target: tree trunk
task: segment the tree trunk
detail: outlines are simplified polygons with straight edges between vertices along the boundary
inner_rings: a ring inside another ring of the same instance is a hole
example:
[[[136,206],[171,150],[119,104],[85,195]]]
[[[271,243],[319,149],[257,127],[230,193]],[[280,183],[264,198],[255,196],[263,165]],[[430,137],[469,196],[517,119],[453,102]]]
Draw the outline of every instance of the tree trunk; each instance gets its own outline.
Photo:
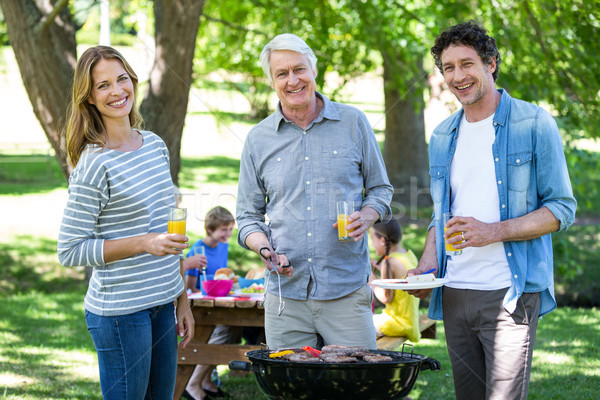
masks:
[[[145,122],[145,128],[154,132],[163,138],[169,150],[171,172],[174,183],[178,185],[178,173],[180,169],[180,156],[181,138],[186,115],[190,88],[192,81],[194,51],[200,20],[205,0],[154,0],[155,26],[155,60],[150,75],[149,87],[142,104],[140,110]]]
[[[423,74],[411,82],[407,83],[408,90],[398,88],[397,75],[402,69],[404,62],[399,56],[383,54],[383,66],[384,92],[386,119],[384,154],[388,175],[395,190],[392,203],[395,218],[410,219],[415,220],[417,216],[417,207],[430,205],[427,145],[425,139],[423,87],[421,81]],[[422,58],[419,58],[419,70],[422,70]]]
[[[43,129],[47,138],[54,150],[65,177],[69,176],[70,171],[67,162],[65,134],[63,130],[71,94],[72,80],[76,57],[75,27],[65,0],[40,0],[36,2],[29,0],[0,0],[0,6],[2,10],[12,48],[15,54],[24,86],[28,94],[33,110]],[[52,12],[55,7],[58,13],[55,17]]]

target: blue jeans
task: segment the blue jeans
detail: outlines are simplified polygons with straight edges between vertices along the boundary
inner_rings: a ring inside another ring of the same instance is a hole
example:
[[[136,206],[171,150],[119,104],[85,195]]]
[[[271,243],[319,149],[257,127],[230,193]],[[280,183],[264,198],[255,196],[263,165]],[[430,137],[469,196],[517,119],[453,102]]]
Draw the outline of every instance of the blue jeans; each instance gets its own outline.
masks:
[[[174,306],[172,302],[164,305],[121,316],[100,316],[86,310],[84,316],[98,355],[101,388],[104,400],[128,400],[172,400],[174,392],[177,363],[177,341],[175,325]]]

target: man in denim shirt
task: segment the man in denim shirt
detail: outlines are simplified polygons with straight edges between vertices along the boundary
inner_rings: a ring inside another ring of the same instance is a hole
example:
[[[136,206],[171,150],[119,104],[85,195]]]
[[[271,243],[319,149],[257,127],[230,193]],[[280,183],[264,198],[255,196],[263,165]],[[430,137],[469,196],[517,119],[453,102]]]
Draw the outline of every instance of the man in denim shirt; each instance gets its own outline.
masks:
[[[555,309],[551,233],[568,227],[573,223],[576,208],[557,125],[548,113],[535,105],[511,98],[505,90],[496,90],[495,84],[501,59],[494,39],[487,35],[485,30],[471,21],[452,27],[437,38],[431,52],[448,86],[464,107],[434,129],[429,148],[431,187],[434,210],[423,255],[416,270],[409,271],[409,276],[439,266],[438,276],[450,280],[444,287],[433,290],[429,314],[431,318],[444,320],[447,344],[452,365],[457,399],[523,399],[527,397],[532,354],[538,317]],[[459,255],[447,256],[444,245],[445,238],[463,253]],[[442,214],[449,211],[455,215],[444,228]],[[430,291],[423,290],[410,292],[423,299]]]
[[[281,273],[281,291],[286,305],[281,315],[277,280],[274,273],[266,276],[270,283],[265,302],[265,328],[267,344],[270,348],[313,346],[324,344],[359,345],[376,348],[376,340],[371,311],[372,291],[367,285],[370,268],[366,231],[377,220],[387,221],[391,212],[390,205],[393,189],[389,182],[377,141],[365,115],[355,108],[330,101],[316,90],[316,56],[303,40],[293,34],[281,34],[267,44],[261,53],[263,69],[280,101],[276,111],[251,130],[246,140],[241,160],[236,216],[239,228],[238,243],[261,255],[268,270],[274,267]],[[353,242],[338,241],[336,201],[353,200],[357,211],[350,215],[348,227]]]

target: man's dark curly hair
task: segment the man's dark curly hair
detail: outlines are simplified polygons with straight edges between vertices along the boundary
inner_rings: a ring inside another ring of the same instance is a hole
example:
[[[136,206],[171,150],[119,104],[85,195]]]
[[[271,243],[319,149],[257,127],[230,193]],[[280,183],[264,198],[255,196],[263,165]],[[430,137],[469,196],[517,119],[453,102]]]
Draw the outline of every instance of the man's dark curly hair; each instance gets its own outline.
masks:
[[[496,64],[496,68],[492,75],[495,82],[497,78],[501,61],[501,57],[497,47],[495,39],[487,35],[486,30],[473,21],[469,21],[454,26],[440,34],[436,39],[431,50],[436,65],[443,74],[441,55],[444,50],[452,45],[463,45],[471,47],[476,51],[484,64],[490,64],[492,59],[495,58]]]

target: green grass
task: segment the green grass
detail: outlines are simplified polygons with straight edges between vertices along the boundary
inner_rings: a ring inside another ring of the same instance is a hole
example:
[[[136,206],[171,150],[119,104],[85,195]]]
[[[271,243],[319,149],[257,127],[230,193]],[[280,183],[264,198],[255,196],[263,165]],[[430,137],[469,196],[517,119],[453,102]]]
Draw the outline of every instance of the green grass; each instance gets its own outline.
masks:
[[[49,294],[34,292],[9,296],[2,299],[3,306],[0,317],[0,399],[101,399],[98,377],[96,355],[83,318],[83,291],[69,291],[71,292]]]
[[[56,241],[48,238],[26,235],[14,237],[10,242],[0,242],[0,298],[14,294],[29,293],[38,293],[43,294],[54,293],[60,290],[65,292],[82,291],[85,285],[82,281],[84,275],[82,267],[72,268],[61,267],[58,263],[56,252]]]
[[[19,195],[48,192],[60,187],[67,187],[67,181],[63,175],[57,160],[54,156],[35,154],[0,154],[0,195]]]
[[[196,158],[182,158],[181,165],[181,170],[179,176],[180,188],[197,189],[203,184],[208,182],[217,183],[225,185],[230,184],[237,184],[239,177],[240,160],[223,156],[212,156],[214,157]]]
[[[19,236],[8,242],[0,242],[0,255],[3,286],[0,295],[0,399],[100,399],[96,355],[83,318],[83,298],[86,290],[81,269],[64,268],[57,264],[54,240],[33,236]],[[561,307],[540,320],[533,362],[530,399],[595,399],[596,390],[600,385],[600,310]],[[414,352],[440,360],[442,371],[422,371],[410,396],[414,399],[454,399],[451,370],[445,343],[443,324],[439,323],[437,340],[424,339],[415,345]],[[253,400],[262,398],[252,374],[244,377],[231,377],[226,366],[219,366],[223,389],[239,400]],[[417,240],[417,233],[407,229],[406,240]],[[241,263],[244,269],[256,260],[251,259]]]
[[[101,399],[96,355],[83,318],[83,299],[86,289],[82,268],[65,268],[58,265],[55,240],[34,235],[27,235],[0,242],[0,399]],[[589,399],[597,397],[596,391],[600,384],[600,311],[596,308],[568,308],[563,304],[598,304],[600,275],[598,256],[600,252],[600,227],[596,225],[580,225],[554,235],[554,250],[557,294],[560,307],[540,321],[533,365],[529,399]],[[37,155],[19,154],[0,156],[0,197],[39,194],[41,199],[47,192],[67,186],[55,159]],[[434,340],[424,339],[415,345],[414,351],[439,360],[442,364],[442,371],[423,371],[410,395],[414,399],[454,399],[451,370],[445,344],[443,323],[438,326],[438,338]],[[182,159],[181,181],[187,190],[196,190],[206,183],[236,184],[240,160],[223,156]],[[219,366],[224,389],[238,400],[253,400],[262,398],[253,375],[241,377],[231,376],[226,366]],[[424,222],[430,217],[431,209],[419,209],[416,216],[420,223],[403,223],[404,245],[420,256],[425,238]],[[240,275],[261,263],[258,256],[241,248],[235,241],[236,231],[229,244],[231,267]],[[203,237],[204,232],[190,232],[191,243]],[[593,197],[585,209],[590,210],[599,200]],[[594,169],[588,174],[594,179]]]
[[[95,353],[83,318],[82,291],[44,294],[35,292],[4,297],[0,320],[0,394],[1,399],[100,399]],[[542,319],[539,326],[536,347],[534,353],[529,399],[593,399],[600,384],[600,311],[596,309],[560,308]],[[443,366],[441,371],[422,371],[410,396],[414,399],[454,399],[452,375],[444,339],[443,323],[438,325],[438,339],[424,339],[415,345],[414,352],[439,360]],[[231,377],[225,366],[219,368],[224,390],[238,400],[253,400],[262,398],[252,374],[244,377]]]
[[[600,362],[599,358],[600,344],[600,311],[596,308],[590,309],[560,308],[546,316],[539,322],[538,335],[534,352],[532,375],[532,383],[530,389],[531,399],[589,399],[598,398],[598,389],[600,385]]]
[[[600,310],[595,308],[591,309],[561,308],[544,317],[539,324],[533,359],[529,399],[590,399],[597,398],[597,389],[600,385]],[[433,400],[454,399],[452,373],[445,341],[443,322],[438,324],[438,337],[434,339],[423,339],[414,346],[414,352],[433,358],[441,362],[443,368],[439,371],[422,371],[410,395],[410,399]],[[250,400],[261,398],[253,374],[243,378],[227,376],[227,368],[221,367],[220,372],[224,390],[231,394],[233,399]]]

